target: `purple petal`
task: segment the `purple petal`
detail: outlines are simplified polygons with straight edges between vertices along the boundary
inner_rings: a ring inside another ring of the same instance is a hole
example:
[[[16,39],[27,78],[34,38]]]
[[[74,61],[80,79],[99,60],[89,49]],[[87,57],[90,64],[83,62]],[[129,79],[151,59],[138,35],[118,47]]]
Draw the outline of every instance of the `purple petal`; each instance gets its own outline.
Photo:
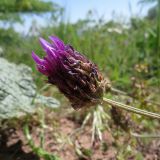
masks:
[[[56,51],[51,50],[47,50],[46,52],[47,54],[49,60],[50,58],[51,62],[52,60],[55,61],[57,57],[57,55]]]
[[[38,64],[43,64],[44,60],[40,58],[39,59],[39,55],[38,57],[32,50],[32,57],[34,61]]]
[[[53,50],[54,49],[52,45],[44,39],[43,38],[39,38],[40,43],[44,50],[45,51],[49,50]]]
[[[61,41],[58,37],[54,36],[52,36],[48,37],[52,40],[56,48],[57,49],[64,50],[65,46],[66,45],[62,42],[64,41]]]
[[[38,71],[45,75],[48,75],[48,73],[45,66],[41,65],[37,65],[37,67]]]

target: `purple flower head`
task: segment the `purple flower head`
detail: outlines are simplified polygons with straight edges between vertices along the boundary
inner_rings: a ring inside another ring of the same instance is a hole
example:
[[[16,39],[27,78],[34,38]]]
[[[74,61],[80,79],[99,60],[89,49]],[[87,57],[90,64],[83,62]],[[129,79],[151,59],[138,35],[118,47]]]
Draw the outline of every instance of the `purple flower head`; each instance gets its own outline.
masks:
[[[47,76],[48,78],[48,82],[52,84],[57,86],[62,93],[69,99],[73,107],[73,108],[77,109],[86,106],[92,105],[98,103],[101,99],[102,98],[105,86],[104,80],[96,65],[90,61],[83,55],[76,51],[73,47],[69,45],[65,45],[60,39],[55,36],[50,36],[52,37],[48,37],[51,39],[52,43],[48,43],[47,41],[42,38],[40,38],[40,43],[46,53],[46,56],[42,59],[37,56],[33,51],[32,53],[32,57],[36,63],[38,71]]]

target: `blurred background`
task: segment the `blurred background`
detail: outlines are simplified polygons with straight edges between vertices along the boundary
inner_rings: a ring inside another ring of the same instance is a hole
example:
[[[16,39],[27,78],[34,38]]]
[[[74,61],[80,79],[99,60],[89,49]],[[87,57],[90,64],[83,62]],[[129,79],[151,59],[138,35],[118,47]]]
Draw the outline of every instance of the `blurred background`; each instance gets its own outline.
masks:
[[[113,0],[55,0],[0,0],[0,57],[8,61],[17,65],[22,64],[29,66],[32,70],[32,76],[37,87],[37,90],[42,92],[42,95],[56,97],[61,103],[61,108],[57,110],[49,117],[50,112],[42,110],[48,115],[47,124],[53,128],[65,124],[69,128],[59,131],[69,134],[82,124],[85,116],[92,111],[73,113],[67,110],[66,114],[61,114],[69,105],[61,94],[54,87],[41,90],[46,83],[45,77],[38,73],[31,57],[31,52],[34,51],[42,58],[45,54],[39,43],[39,37],[47,38],[51,35],[56,35],[66,43],[71,44],[75,49],[84,54],[90,59],[97,64],[104,75],[110,79],[113,86],[119,90],[124,92],[131,97],[125,98],[117,95],[116,99],[121,100],[127,104],[135,105],[137,107],[155,112],[159,112],[160,102],[160,14],[160,0],[123,0],[119,1]],[[103,152],[111,156],[107,159],[116,159],[120,160],[127,159],[135,159],[158,160],[160,156],[160,143],[151,139],[144,140],[130,139],[129,132],[124,129],[126,124],[119,124],[121,117],[123,123],[130,121],[122,118],[127,116],[120,113],[118,121],[112,117],[119,113],[119,111],[107,112],[112,118],[108,121],[107,129],[101,129],[104,133],[104,138],[107,140],[102,142],[98,149],[88,147],[84,145],[83,147],[76,143],[70,148],[64,149],[64,152],[58,150],[56,153],[60,154],[64,158],[68,153],[70,160],[80,158],[88,160],[100,157],[99,159],[105,159],[107,156],[102,156]],[[147,119],[133,115],[128,118],[140,126],[139,131],[159,134],[159,121]],[[33,116],[31,121],[27,122],[34,126],[41,123],[43,116],[39,119],[39,112],[38,115]],[[65,142],[70,145],[70,141],[64,141],[66,137],[61,135],[60,139],[57,143]],[[81,138],[85,141],[90,141],[90,136]],[[17,128],[21,134],[22,126]],[[37,154],[32,145],[32,150]],[[33,130],[33,134],[38,132]],[[58,132],[53,139],[58,136]],[[124,148],[120,147],[124,143]],[[150,145],[150,148],[144,147]],[[19,122],[19,118],[15,123]],[[112,98],[112,95],[107,95]],[[23,119],[22,122],[27,121]]]
[[[159,47],[159,23],[158,1],[154,0],[122,0],[121,2],[115,1],[107,1],[103,0],[99,1],[93,0],[86,2],[84,0],[78,1],[57,0],[49,1],[42,1],[16,0],[12,1],[6,0],[1,0],[0,5],[0,46],[4,57],[9,60],[16,63],[23,63],[31,66],[36,74],[35,67],[30,55],[31,51],[33,50],[42,55],[43,55],[38,42],[38,37],[42,37],[46,38],[50,35],[57,35],[67,43],[71,43],[77,50],[85,54],[90,58],[108,75],[115,85],[119,85],[120,87],[124,87],[129,84],[129,79],[135,72],[134,68],[136,64],[144,64],[150,71],[144,75],[142,75],[149,79],[151,84],[158,84],[158,72],[160,50]],[[36,78],[37,83],[42,78]]]

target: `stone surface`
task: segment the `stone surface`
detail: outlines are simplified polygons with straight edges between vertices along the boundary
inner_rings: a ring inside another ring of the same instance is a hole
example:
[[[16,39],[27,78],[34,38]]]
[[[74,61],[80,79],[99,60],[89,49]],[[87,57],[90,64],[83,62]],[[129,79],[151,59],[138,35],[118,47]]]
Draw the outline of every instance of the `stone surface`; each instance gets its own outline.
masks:
[[[51,97],[46,97],[42,95],[37,95],[34,102],[37,104],[40,104],[46,106],[50,108],[56,108],[60,105],[59,101]]]
[[[18,117],[25,114],[26,113],[31,113],[35,111],[35,103],[41,103],[46,106],[48,106],[54,108],[59,106],[59,102],[53,98],[49,97],[45,97],[36,93],[36,86],[33,81],[31,74],[32,73],[31,68],[25,65],[16,65],[12,63],[10,63],[6,60],[2,58],[0,58],[0,119],[6,119],[14,117]]]

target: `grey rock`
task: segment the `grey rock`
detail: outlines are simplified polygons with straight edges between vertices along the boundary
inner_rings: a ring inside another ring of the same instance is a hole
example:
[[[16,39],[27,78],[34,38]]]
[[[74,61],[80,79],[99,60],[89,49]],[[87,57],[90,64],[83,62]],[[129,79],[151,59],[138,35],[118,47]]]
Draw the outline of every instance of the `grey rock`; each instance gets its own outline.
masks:
[[[36,86],[31,75],[33,73],[32,72],[31,68],[27,66],[22,64],[20,65],[16,65],[12,63],[10,63],[6,60],[2,58],[0,58],[0,107],[0,119],[6,119],[14,117],[18,117],[23,115],[26,113],[32,113],[35,111],[36,107],[36,103],[44,104],[42,105],[53,107],[51,108],[59,107],[59,103],[56,99],[49,97],[45,97],[41,95],[39,95],[36,91]]]
[[[46,97],[42,95],[37,95],[36,100],[35,98],[35,103],[36,103],[46,106],[50,108],[57,108],[60,104],[61,103],[57,100],[51,97]]]

